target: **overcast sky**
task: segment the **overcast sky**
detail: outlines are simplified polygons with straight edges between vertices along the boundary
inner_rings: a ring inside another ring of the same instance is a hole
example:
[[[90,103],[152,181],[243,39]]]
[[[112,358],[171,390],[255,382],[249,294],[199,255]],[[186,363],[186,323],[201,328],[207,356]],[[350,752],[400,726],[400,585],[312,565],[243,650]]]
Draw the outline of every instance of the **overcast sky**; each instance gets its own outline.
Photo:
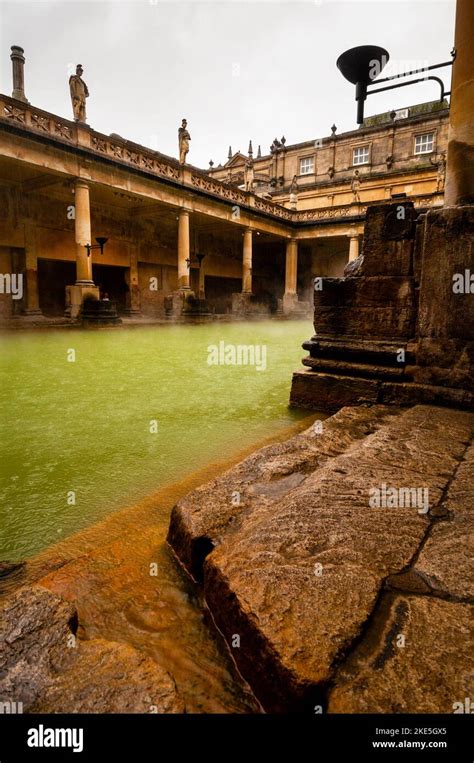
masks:
[[[266,154],[274,137],[285,135],[289,144],[328,135],[334,121],[340,132],[357,128],[353,86],[345,80],[335,66],[336,57],[347,48],[363,44],[379,44],[388,50],[392,58],[383,75],[449,60],[454,36],[455,0],[385,0],[340,2],[336,0],[219,2],[143,0],[28,2],[0,2],[1,92],[12,95],[10,47],[14,43],[26,49],[25,86],[27,99],[34,105],[72,120],[68,76],[80,61],[90,93],[87,105],[88,123],[99,132],[114,133],[177,157],[177,129],[183,116],[187,118],[192,140],[188,162],[206,168],[210,159],[225,163],[229,145],[246,153],[249,139]],[[439,89],[435,82],[429,82],[370,97],[366,103],[366,115],[438,98]],[[450,68],[435,73],[449,82]]]

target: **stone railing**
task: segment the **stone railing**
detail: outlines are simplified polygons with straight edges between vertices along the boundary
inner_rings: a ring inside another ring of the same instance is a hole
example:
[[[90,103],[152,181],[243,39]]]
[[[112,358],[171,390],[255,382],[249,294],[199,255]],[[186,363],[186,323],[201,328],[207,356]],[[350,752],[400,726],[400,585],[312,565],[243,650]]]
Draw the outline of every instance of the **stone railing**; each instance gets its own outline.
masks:
[[[266,213],[275,215],[281,219],[288,220],[293,220],[295,212],[286,208],[271,201],[265,200],[255,195],[255,200],[254,205],[255,209]]]
[[[76,127],[75,123],[64,120],[56,116],[34,108],[28,104],[24,104],[4,96],[0,95],[0,118],[7,120],[20,126],[34,129],[41,133],[45,133],[56,139],[62,140],[71,143],[76,143]]]
[[[211,178],[208,174],[188,165],[181,166],[177,160],[114,135],[109,136],[96,132],[86,125],[76,123],[59,117],[3,95],[0,95],[0,120],[5,120],[27,129],[35,131],[54,140],[85,148],[113,160],[154,174],[206,192],[223,200],[230,201],[237,205],[248,206],[277,218],[291,221],[293,212],[273,202],[260,199],[253,194],[241,190],[232,185]]]
[[[117,135],[106,136],[93,130],[88,126],[67,120],[19,101],[0,94],[0,121],[7,121],[27,130],[46,135],[52,140],[85,149],[130,167],[134,167],[191,188],[203,191],[219,199],[231,202],[236,205],[250,207],[256,211],[286,222],[317,222],[364,215],[368,205],[355,203],[314,209],[294,211],[270,200],[263,199],[253,193],[243,191],[230,184],[210,177],[207,173],[189,165],[181,166],[177,160],[173,158],[126,140]],[[422,197],[412,197],[416,207],[423,207],[435,204],[437,199],[442,200],[441,193]]]
[[[195,187],[227,200],[234,202],[239,205],[249,205],[249,194],[244,192],[232,185],[226,184],[221,181],[214,180],[205,174],[197,173],[194,169],[191,174],[191,184]]]
[[[50,137],[51,139],[86,148],[116,161],[151,172],[160,176],[176,180],[180,180],[180,166],[177,160],[141,146],[117,136],[107,136],[97,132],[85,125],[69,121],[2,95],[0,95],[0,118]]]
[[[322,207],[317,209],[303,210],[293,212],[293,220],[297,222],[305,222],[327,220],[331,220],[339,218],[343,218],[353,216],[365,215],[367,204],[357,204],[332,207]]]
[[[360,216],[365,216],[369,204],[361,203],[354,203],[347,205],[325,207],[309,210],[292,211],[292,219],[296,222],[313,222]],[[416,196],[400,199],[400,203],[411,201],[414,203],[415,208],[422,208],[434,206],[441,206],[443,202],[443,193],[436,193],[420,196]],[[395,199],[382,199],[380,200],[373,200],[370,204],[394,203]]]

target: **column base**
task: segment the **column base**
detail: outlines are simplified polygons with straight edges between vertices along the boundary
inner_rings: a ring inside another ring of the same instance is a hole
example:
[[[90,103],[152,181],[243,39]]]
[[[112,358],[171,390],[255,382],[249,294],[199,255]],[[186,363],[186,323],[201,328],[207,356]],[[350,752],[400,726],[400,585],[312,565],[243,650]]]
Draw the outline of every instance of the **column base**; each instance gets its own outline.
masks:
[[[43,316],[42,310],[38,308],[36,309],[24,309],[22,313],[25,316]]]
[[[271,311],[270,310],[270,305],[257,295],[251,292],[242,292],[232,294],[232,314],[237,317],[246,317],[269,316]]]
[[[309,302],[304,301],[300,301],[296,293],[285,293],[283,297],[282,304],[283,313],[285,316],[302,317],[310,313],[311,309]]]
[[[91,281],[77,281],[75,285],[70,285],[66,286],[66,306],[65,313],[66,317],[75,318],[79,317],[81,312],[84,299],[89,298],[96,300],[100,300],[100,295],[99,288]]]
[[[201,318],[207,320],[213,319],[213,315],[210,310],[207,301],[197,297],[192,290],[179,290],[166,296],[164,303],[166,316],[169,320],[180,321],[193,321]]]

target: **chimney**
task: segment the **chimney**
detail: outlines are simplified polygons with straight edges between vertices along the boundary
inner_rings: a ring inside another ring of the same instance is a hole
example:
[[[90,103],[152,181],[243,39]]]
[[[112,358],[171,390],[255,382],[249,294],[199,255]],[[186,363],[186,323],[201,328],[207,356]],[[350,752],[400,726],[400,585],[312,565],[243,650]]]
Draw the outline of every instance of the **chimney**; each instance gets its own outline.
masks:
[[[13,84],[12,98],[28,103],[24,91],[24,62],[25,64],[24,50],[19,46],[13,45],[15,46],[11,46],[11,52]]]

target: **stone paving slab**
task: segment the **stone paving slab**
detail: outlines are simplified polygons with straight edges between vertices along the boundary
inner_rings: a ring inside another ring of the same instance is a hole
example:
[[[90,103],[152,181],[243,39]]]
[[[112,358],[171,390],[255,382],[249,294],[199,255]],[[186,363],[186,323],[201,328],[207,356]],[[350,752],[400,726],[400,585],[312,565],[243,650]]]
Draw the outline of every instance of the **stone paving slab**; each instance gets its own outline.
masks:
[[[201,579],[203,562],[206,554],[229,533],[237,529],[245,516],[281,498],[303,482],[309,474],[332,458],[344,452],[355,443],[379,428],[392,417],[398,415],[399,411],[391,407],[375,406],[346,409],[325,420],[320,434],[314,425],[303,432],[282,443],[272,444],[257,451],[240,463],[217,478],[186,495],[173,508],[168,536],[168,540],[183,564],[196,579]]]
[[[2,609],[0,621],[0,701],[22,702],[24,712],[149,713],[179,713],[184,711],[184,706],[176,691],[173,679],[153,660],[127,644],[101,639],[82,641],[76,637],[77,613],[73,605],[40,585],[22,588],[7,600]]]
[[[328,711],[335,713],[453,713],[459,705],[474,696],[474,654],[472,649],[474,610],[472,605],[455,603],[425,596],[386,594],[373,622],[360,646],[337,674],[334,687],[329,694]]]
[[[199,518],[199,528],[210,540],[204,565],[204,587],[207,603],[243,674],[268,710],[308,709],[314,704],[323,703],[336,671],[363,636],[389,578],[409,570],[438,519],[436,515],[462,462],[473,434],[474,416],[462,411],[418,405],[381,420],[364,436],[333,450],[333,456],[298,465],[299,472],[306,474],[305,480],[288,486],[286,494],[254,500],[250,511],[241,512],[237,522],[229,523],[228,499],[237,473],[242,481],[256,479],[256,472],[246,472],[246,462],[219,479],[221,502],[215,503],[215,484],[204,486],[181,503],[189,539],[194,529],[194,510]],[[401,490],[428,490],[430,513],[417,505],[390,507],[371,505],[369,499],[375,489],[385,485]],[[250,463],[259,463],[259,475],[265,469],[261,462],[273,454],[259,452]],[[186,565],[186,557],[178,543],[174,547]],[[346,408],[340,412],[340,421],[350,414]],[[374,411],[381,415],[384,408],[377,406]],[[181,537],[170,533],[171,542]],[[285,453],[277,454],[284,464]],[[286,475],[294,473],[291,463]],[[449,670],[456,671],[455,660]],[[211,520],[206,525],[206,510]]]

